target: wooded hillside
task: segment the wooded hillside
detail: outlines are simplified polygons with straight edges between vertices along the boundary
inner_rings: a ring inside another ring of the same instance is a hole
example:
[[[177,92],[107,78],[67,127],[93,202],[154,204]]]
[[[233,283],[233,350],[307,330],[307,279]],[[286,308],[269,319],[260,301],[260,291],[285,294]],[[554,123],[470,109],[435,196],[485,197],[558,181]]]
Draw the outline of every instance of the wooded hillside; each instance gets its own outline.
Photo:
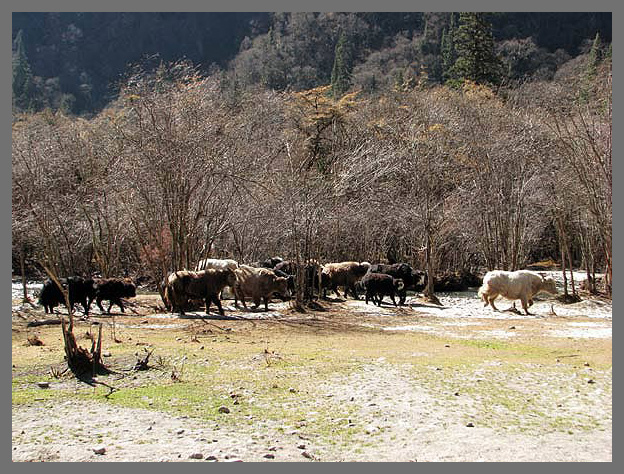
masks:
[[[349,55],[354,85],[374,92],[402,84],[425,69],[431,82],[442,83],[448,79],[449,61],[454,61],[452,39],[460,24],[460,13],[411,12],[311,13],[168,13],[150,12],[54,13],[15,13],[11,16],[14,59],[29,73],[14,85],[15,105],[19,110],[61,109],[76,114],[90,114],[100,110],[116,98],[128,66],[151,58],[154,64],[188,59],[204,74],[211,74],[218,70],[228,71],[230,80],[242,87],[259,84],[276,89],[302,90],[328,84],[333,71],[335,50],[342,36],[343,40],[343,55]],[[605,44],[611,43],[611,13],[573,12],[501,12],[486,14],[484,18],[490,26],[496,53],[502,61],[501,81],[507,83],[533,77],[551,80],[558,67],[571,58],[588,51],[597,33]]]

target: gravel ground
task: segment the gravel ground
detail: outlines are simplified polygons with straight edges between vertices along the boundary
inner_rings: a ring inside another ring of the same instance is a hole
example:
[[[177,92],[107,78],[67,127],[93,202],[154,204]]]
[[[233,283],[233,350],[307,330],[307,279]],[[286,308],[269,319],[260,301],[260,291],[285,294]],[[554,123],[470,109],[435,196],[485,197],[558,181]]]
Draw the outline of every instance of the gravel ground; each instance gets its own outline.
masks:
[[[389,369],[381,361],[346,379],[327,381],[322,388],[329,394],[341,394],[336,402],[354,400],[361,408],[352,418],[341,423],[362,423],[366,425],[365,434],[351,442],[346,449],[320,442],[304,428],[282,431],[276,426],[242,426],[238,429],[227,429],[186,417],[178,417],[143,409],[120,408],[102,403],[68,402],[58,405],[42,403],[12,409],[12,461],[247,461],[399,461],[497,461],[578,461],[599,462],[612,460],[612,442],[610,393],[599,394],[589,403],[576,406],[570,392],[561,396],[564,405],[560,410],[582,417],[583,411],[591,408],[597,429],[560,432],[527,424],[527,431],[499,429],[480,426],[472,397],[460,395],[456,401],[440,403],[439,398],[420,387],[416,381],[398,369]],[[515,418],[514,425],[523,423]],[[531,418],[530,413],[521,416]]]
[[[307,430],[305,423],[293,428],[268,423],[226,427],[192,418],[175,416],[151,410],[123,408],[102,402],[38,402],[12,406],[12,461],[181,461],[202,462],[263,461],[420,461],[612,461],[612,371],[581,367],[574,374],[526,364],[519,372],[496,371],[496,361],[487,361],[477,370],[446,373],[433,367],[431,377],[439,377],[445,393],[431,393],[407,365],[387,364],[382,358],[347,376],[328,378],[317,387],[337,404],[348,404],[357,407],[349,419],[331,420],[338,424],[352,424],[366,427],[349,444],[327,442]],[[612,308],[610,300],[590,299],[571,305],[561,305],[548,298],[536,299],[532,317],[483,307],[473,291],[439,295],[443,307],[426,304],[415,298],[408,300],[408,306],[399,309],[386,304],[380,308],[353,300],[336,304],[354,316],[354,323],[384,331],[416,331],[456,339],[474,338],[505,341],[520,341],[540,336],[610,341],[612,336]],[[475,388],[483,381],[525,393],[531,399],[530,410],[517,410],[497,406],[490,413]],[[193,324],[193,318],[180,318],[162,313],[149,314],[149,325],[163,329]],[[270,312],[239,312],[236,317],[248,319],[284,317],[285,303],[272,303]],[[557,429],[557,422],[563,418],[575,421],[577,429]],[[30,309],[14,306],[14,322],[21,308],[28,317]],[[315,417],[314,402],[308,399],[310,417]],[[413,353],[413,357],[427,357],[427,352]],[[233,310],[231,304],[225,304],[226,313]]]

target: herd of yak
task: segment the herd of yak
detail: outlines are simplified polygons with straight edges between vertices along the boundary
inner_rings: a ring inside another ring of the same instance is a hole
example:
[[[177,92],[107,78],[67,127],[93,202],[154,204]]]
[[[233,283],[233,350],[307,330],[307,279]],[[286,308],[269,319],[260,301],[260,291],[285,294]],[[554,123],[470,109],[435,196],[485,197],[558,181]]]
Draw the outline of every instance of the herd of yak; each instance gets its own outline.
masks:
[[[230,259],[202,259],[193,271],[183,270],[172,272],[161,284],[161,296],[168,310],[183,314],[190,301],[204,300],[207,315],[213,302],[222,316],[224,312],[221,302],[222,292],[228,287],[234,298],[234,303],[237,308],[239,300],[247,310],[245,299],[250,297],[257,309],[262,301],[266,312],[271,298],[276,296],[284,301],[290,298],[294,292],[297,284],[302,285],[308,290],[325,297],[330,289],[340,298],[339,287],[343,288],[345,299],[349,293],[358,300],[358,292],[364,292],[367,305],[369,300],[380,306],[384,297],[388,296],[397,307],[396,296],[400,305],[405,304],[407,290],[422,291],[427,283],[427,274],[405,263],[383,264],[349,261],[319,265],[315,260],[299,266],[293,262],[274,257],[252,265],[244,265]],[[103,314],[102,300],[110,301],[108,314],[115,303],[124,312],[122,298],[136,297],[136,286],[129,278],[92,279],[75,276],[60,281],[68,296],[68,302],[57,283],[49,279],[45,282],[38,301],[44,308],[46,313],[52,313],[55,306],[69,303],[72,312],[76,303],[81,303],[86,317],[94,299]],[[526,315],[530,314],[528,309],[533,303],[533,297],[541,291],[557,295],[556,283],[551,277],[525,270],[511,272],[495,270],[487,273],[483,279],[478,294],[486,306],[490,305],[497,312],[494,301],[499,295],[511,300],[520,300]]]

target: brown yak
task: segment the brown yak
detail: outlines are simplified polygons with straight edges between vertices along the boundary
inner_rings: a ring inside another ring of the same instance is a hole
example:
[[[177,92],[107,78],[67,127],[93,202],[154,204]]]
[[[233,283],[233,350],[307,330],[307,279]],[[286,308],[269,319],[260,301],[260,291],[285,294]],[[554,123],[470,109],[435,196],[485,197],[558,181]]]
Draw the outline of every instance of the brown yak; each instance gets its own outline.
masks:
[[[264,268],[257,268],[246,265],[240,265],[236,272],[236,283],[234,287],[235,304],[238,308],[238,299],[242,302],[244,308],[246,309],[245,297],[250,295],[257,309],[262,299],[264,303],[265,311],[268,311],[268,303],[274,292],[285,298],[288,296],[288,280],[284,277],[277,276],[274,271]]]
[[[234,271],[227,269],[208,269],[194,272],[194,271],[183,270],[175,272],[169,275],[165,289],[165,297],[170,303],[172,308],[172,312],[179,312],[184,315],[184,308],[190,298],[200,298],[205,300],[206,308],[206,314],[208,314],[211,302],[215,303],[222,317],[224,313],[219,297],[220,292],[227,286],[233,287],[236,282],[236,277]]]
[[[370,263],[366,262],[359,263],[354,261],[345,261],[347,262],[331,263],[326,264],[322,267],[321,274],[321,285],[324,289],[324,294],[328,288],[332,289],[339,298],[338,286],[344,286],[345,299],[350,289],[355,299],[359,299],[355,286],[356,282],[362,278],[367,272],[371,265]]]

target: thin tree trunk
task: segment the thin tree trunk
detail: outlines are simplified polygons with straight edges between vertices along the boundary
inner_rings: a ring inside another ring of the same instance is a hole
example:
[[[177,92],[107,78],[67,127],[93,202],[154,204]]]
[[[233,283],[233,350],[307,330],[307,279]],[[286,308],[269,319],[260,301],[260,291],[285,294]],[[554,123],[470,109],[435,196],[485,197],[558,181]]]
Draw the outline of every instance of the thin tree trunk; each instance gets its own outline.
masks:
[[[20,267],[22,284],[23,290],[23,294],[22,303],[31,303],[30,299],[28,298],[27,285],[26,277],[25,272],[25,244],[22,242],[20,246]]]
[[[557,225],[559,232],[559,243],[560,249],[562,270],[564,286],[564,294],[567,299],[568,295],[568,290],[566,268],[566,257],[564,241],[565,242],[563,225],[559,216],[557,216],[556,221],[557,221]]]

